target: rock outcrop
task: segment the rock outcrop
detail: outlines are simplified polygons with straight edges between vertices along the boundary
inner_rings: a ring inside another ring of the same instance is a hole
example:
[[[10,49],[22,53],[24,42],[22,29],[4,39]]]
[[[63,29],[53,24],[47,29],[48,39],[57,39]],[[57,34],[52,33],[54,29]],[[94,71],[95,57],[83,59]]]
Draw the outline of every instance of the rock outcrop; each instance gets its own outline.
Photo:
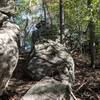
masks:
[[[66,51],[66,48],[62,45],[53,41],[50,40],[44,43],[40,44],[39,44],[35,46],[36,48],[36,54],[32,56],[31,54],[32,59],[30,61],[27,68],[27,75],[28,75],[34,80],[36,80],[40,81],[35,84],[33,84],[32,88],[30,88],[28,92],[22,97],[22,100],[74,100],[72,94],[71,96],[71,91],[72,91],[71,87],[73,83],[75,78],[74,75],[74,63],[73,59],[70,54],[69,55]]]
[[[14,16],[15,10],[15,0],[0,0],[0,95],[2,94],[3,90],[7,87],[9,80],[10,79],[15,68],[17,64],[18,58],[18,46],[17,44],[18,40],[19,28],[16,24],[12,23],[9,21],[8,21],[13,14]]]
[[[52,77],[56,79],[61,81],[65,81],[68,82],[73,83],[74,79],[74,63],[73,59],[70,54],[69,55],[66,51],[66,48],[62,45],[58,43],[54,42],[50,40],[44,43],[40,44],[39,44],[35,46],[36,50],[36,54],[35,55],[30,61],[27,68],[27,72],[29,76],[33,79],[40,80],[44,77],[47,76]]]
[[[44,79],[38,82],[34,85],[30,88],[32,89],[29,89],[27,93],[23,96],[21,100],[74,100],[71,94],[70,93],[69,89],[68,88],[70,87],[68,87],[62,83],[57,81],[52,78],[46,78],[48,79]]]
[[[9,23],[11,22],[4,22],[2,28],[0,28],[0,92],[3,93],[1,92],[7,85],[7,83],[9,79],[10,79],[15,68],[17,64],[18,58],[18,51],[17,40],[17,36],[19,32],[19,27],[15,24]]]

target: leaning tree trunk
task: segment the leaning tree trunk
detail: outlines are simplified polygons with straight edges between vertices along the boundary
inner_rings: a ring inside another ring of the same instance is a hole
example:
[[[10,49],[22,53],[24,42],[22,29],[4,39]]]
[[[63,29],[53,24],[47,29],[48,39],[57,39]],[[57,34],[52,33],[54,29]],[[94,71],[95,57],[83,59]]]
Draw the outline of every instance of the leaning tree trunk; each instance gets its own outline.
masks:
[[[53,23],[52,22],[52,18],[49,11],[48,6],[46,0],[45,2],[45,6],[47,10],[47,13],[49,17],[49,21],[52,28]]]

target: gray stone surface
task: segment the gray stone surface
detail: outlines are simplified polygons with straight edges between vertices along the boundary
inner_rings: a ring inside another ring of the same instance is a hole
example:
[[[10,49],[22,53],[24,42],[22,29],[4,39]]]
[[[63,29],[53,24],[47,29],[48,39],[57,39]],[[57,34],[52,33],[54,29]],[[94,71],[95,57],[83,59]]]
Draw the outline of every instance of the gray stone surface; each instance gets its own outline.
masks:
[[[19,28],[16,24],[8,22],[7,20],[13,15],[15,14],[15,0],[0,0],[0,95],[2,94],[3,90],[7,87],[9,80],[10,79],[15,68],[17,64],[18,58],[18,48],[17,44],[18,40],[18,36],[17,38],[19,32]]]
[[[73,100],[70,94],[67,90],[66,85],[65,85],[62,83],[57,81],[52,78],[46,78],[48,79],[44,79],[39,82],[38,82],[34,85],[30,88],[32,89],[29,89],[27,93],[23,96],[21,100]]]
[[[0,0],[0,24],[4,22],[3,21],[7,20],[8,18],[15,14],[15,0]]]
[[[46,76],[52,77],[56,79],[57,80],[62,81],[66,83],[71,82],[69,83],[73,83],[74,79],[74,63],[73,59],[70,54],[67,53],[65,47],[62,45],[53,41],[49,40],[50,41],[40,44],[36,45],[36,56],[33,57],[30,61],[27,68],[28,71],[27,72],[28,75],[30,75],[30,77],[34,79],[39,80]]]
[[[18,58],[18,51],[17,40],[17,36],[19,32],[19,27],[17,25],[6,21],[6,22],[3,23],[2,28],[0,28],[0,94],[2,93],[3,89],[7,86],[8,82],[8,81],[12,75],[13,72],[17,64]]]

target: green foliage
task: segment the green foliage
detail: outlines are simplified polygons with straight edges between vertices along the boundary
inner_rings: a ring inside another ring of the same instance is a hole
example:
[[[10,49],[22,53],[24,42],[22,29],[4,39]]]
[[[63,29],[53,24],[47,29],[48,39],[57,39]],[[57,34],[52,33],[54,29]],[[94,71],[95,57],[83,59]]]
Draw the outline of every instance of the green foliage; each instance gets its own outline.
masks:
[[[100,35],[100,0],[90,0],[92,1],[91,4],[92,4],[89,9],[88,5],[88,0],[63,0],[64,13],[65,27],[66,28],[68,28],[70,32],[70,35],[73,35],[72,37],[74,38],[74,36],[75,33],[78,39],[78,42],[84,42],[84,39],[88,40],[89,39],[89,35],[88,31],[85,35],[84,32],[86,31],[90,18],[92,17],[93,20],[95,24],[95,27],[96,37],[99,37]],[[32,5],[33,6],[35,6],[39,4],[42,0],[19,0],[19,2],[17,8],[17,18],[16,18],[18,23],[19,23],[20,26],[24,28],[25,24],[25,20],[24,23],[21,17],[21,13],[24,12],[27,14],[31,14],[32,16],[36,13],[31,10]],[[53,29],[52,33],[57,34],[58,36],[59,28],[59,0],[45,0],[48,6],[48,9],[52,19],[53,25]],[[35,18],[34,16],[33,19]]]

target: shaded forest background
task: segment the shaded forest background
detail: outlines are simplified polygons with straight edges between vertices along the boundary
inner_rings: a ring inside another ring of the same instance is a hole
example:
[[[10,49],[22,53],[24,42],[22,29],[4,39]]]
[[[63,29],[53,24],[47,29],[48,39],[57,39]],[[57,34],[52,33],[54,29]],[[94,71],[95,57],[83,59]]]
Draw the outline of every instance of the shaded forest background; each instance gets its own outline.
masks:
[[[75,0],[71,1],[67,0],[68,1],[58,0],[59,1],[51,0],[52,1],[46,0],[36,0],[38,1],[32,0],[23,0],[18,1],[20,0],[16,1],[17,6],[16,10],[17,9],[16,17],[14,17],[15,22],[21,27],[22,31],[22,36],[21,46],[25,48],[25,45],[30,45],[31,47],[31,37],[32,31],[35,31],[36,29],[36,25],[41,23],[41,21],[44,21],[44,25],[42,28],[38,28],[40,32],[39,35],[41,38],[42,41],[42,37],[50,39],[52,38],[52,39],[61,43],[65,45],[68,50],[68,52],[72,52],[70,53],[77,51],[81,53],[81,54],[88,55],[90,56],[92,67],[95,67],[96,54],[99,55],[100,51],[100,8],[100,1],[98,0]]]

